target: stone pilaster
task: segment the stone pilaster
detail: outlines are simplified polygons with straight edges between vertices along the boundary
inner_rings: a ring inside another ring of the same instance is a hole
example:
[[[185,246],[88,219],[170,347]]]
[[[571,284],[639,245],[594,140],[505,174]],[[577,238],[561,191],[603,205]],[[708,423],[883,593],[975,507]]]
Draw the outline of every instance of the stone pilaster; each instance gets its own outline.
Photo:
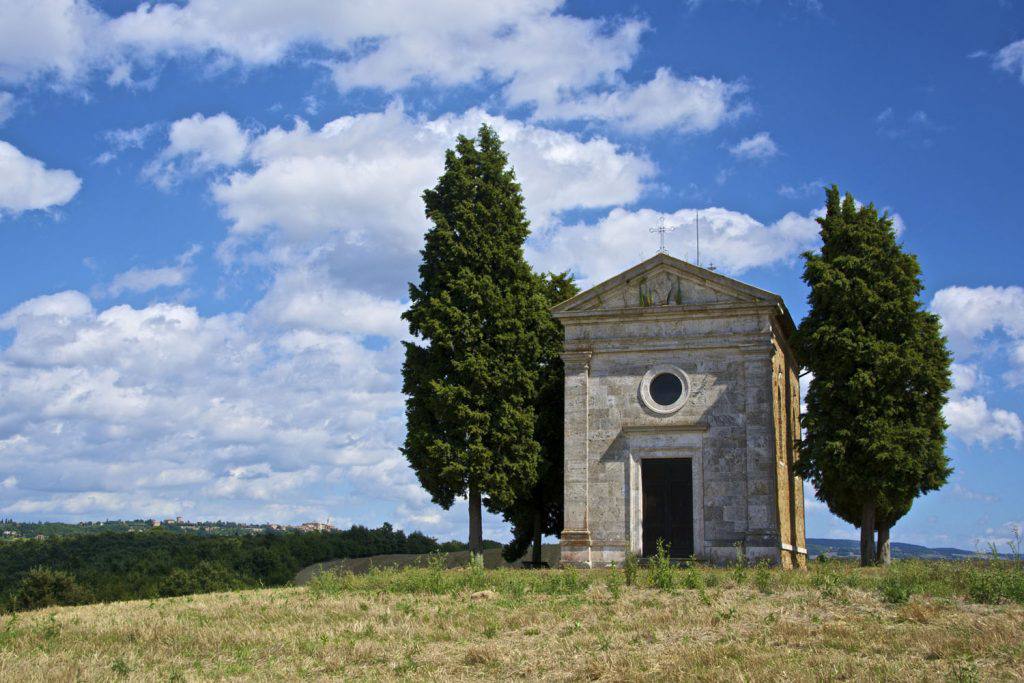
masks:
[[[591,566],[590,547],[591,543],[588,514],[589,496],[588,449],[589,427],[589,374],[591,354],[588,350],[562,353],[565,369],[564,474],[564,506],[563,529],[561,537],[561,559],[563,564]]]

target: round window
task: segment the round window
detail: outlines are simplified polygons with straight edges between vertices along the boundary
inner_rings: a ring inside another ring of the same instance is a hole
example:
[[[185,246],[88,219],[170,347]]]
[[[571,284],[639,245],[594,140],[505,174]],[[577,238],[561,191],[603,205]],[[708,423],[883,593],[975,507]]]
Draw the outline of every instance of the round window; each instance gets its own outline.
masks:
[[[659,365],[649,370],[642,379],[639,390],[640,399],[644,406],[651,411],[659,414],[666,415],[676,412],[685,403],[688,398],[690,388],[688,376],[678,367],[671,365]]]
[[[650,386],[650,393],[653,401],[662,406],[669,406],[675,403],[682,394],[683,388],[681,380],[674,374],[666,372],[657,375],[652,380]]]

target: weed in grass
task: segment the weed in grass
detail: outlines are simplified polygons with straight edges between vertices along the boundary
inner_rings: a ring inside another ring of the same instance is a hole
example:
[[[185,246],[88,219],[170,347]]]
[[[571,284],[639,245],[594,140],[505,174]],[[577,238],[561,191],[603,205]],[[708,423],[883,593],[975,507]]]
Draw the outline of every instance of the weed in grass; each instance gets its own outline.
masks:
[[[950,680],[960,683],[975,683],[981,680],[977,665],[972,660],[959,660],[952,663],[949,674]]]
[[[349,573],[341,573],[334,571],[324,571],[316,574],[307,584],[307,590],[311,596],[318,599],[325,597],[337,597],[352,585],[352,575]]]
[[[5,649],[14,644],[19,634],[17,627],[18,614],[12,614],[10,618],[0,632],[0,649]]]
[[[692,590],[704,590],[707,586],[706,578],[704,573],[695,562],[690,562],[682,573],[682,583],[684,588]]]
[[[121,678],[127,678],[131,671],[129,666],[122,657],[118,657],[112,662],[110,667],[112,672],[117,676]]]
[[[757,588],[762,594],[767,595],[772,594],[773,582],[773,577],[771,569],[766,559],[762,559],[756,564],[754,575],[754,583]]]
[[[734,542],[735,554],[735,560],[732,572],[733,581],[738,585],[744,585],[747,573],[747,559],[743,543],[740,541]]]
[[[490,622],[484,627],[483,632],[484,637],[490,639],[495,637],[498,633],[498,626],[494,622]]]
[[[639,561],[637,555],[631,551],[627,551],[625,557],[623,568],[625,580],[627,586],[635,586],[637,577],[639,570]]]
[[[660,537],[657,541],[657,547],[655,555],[650,560],[648,566],[651,586],[663,591],[673,591],[675,582],[675,571],[671,564],[669,553],[669,546]]]
[[[625,580],[623,573],[615,569],[609,569],[605,579],[606,586],[611,596],[614,600],[618,600],[620,598]]]

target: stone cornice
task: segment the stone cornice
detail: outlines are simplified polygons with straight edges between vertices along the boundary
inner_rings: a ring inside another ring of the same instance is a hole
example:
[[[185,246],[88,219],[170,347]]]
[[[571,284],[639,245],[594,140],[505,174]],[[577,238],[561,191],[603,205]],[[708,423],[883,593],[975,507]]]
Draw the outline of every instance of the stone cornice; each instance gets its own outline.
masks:
[[[755,314],[765,311],[777,312],[780,306],[777,302],[766,301],[762,302],[725,302],[621,308],[617,309],[603,309],[580,311],[565,311],[552,313],[565,324],[593,324],[605,322],[616,322],[640,318],[651,321],[660,321],[678,319],[693,319],[705,317],[719,318]]]

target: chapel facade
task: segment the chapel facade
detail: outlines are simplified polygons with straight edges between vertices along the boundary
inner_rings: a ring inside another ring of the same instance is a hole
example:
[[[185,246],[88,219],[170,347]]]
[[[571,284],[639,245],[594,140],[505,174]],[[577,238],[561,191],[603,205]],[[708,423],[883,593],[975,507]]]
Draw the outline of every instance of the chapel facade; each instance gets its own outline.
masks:
[[[780,296],[661,253],[554,307],[553,314],[564,326],[565,408],[564,529],[561,536],[562,564],[599,567],[623,561],[628,550],[639,556],[654,555],[660,538],[674,558],[691,557],[717,563],[734,562],[739,551],[751,562],[764,558],[785,567],[806,567],[803,485],[793,471],[799,427],[798,367],[787,342],[795,326]]]

